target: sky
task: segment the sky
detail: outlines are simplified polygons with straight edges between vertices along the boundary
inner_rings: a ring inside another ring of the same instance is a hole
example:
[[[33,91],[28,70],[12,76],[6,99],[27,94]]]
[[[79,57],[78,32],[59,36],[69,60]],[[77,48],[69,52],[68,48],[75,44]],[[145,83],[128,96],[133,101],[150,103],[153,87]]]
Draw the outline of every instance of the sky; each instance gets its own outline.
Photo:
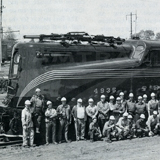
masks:
[[[135,24],[135,16],[133,16],[133,33],[137,31],[150,29],[154,31],[155,33],[160,32],[160,0],[96,0],[3,0],[3,9],[2,20],[3,30],[6,31],[8,27],[11,27],[14,32],[18,30],[21,32],[15,32],[17,39],[23,40],[23,35],[34,35],[56,33],[60,33],[64,34],[73,31],[84,31],[92,35],[97,35],[103,34],[107,36],[112,36],[125,38],[129,38],[130,34],[130,17],[125,15],[128,15],[132,12],[134,15],[137,11],[137,20]]]

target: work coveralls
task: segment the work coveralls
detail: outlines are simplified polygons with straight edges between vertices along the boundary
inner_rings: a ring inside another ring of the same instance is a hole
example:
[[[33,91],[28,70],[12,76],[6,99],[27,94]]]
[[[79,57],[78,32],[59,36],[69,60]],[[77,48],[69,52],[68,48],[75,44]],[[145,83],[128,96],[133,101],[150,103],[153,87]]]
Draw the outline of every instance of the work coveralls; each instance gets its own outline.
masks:
[[[57,114],[56,110],[52,108],[50,109],[48,108],[45,113],[45,118],[46,116],[45,120],[46,124],[46,142],[48,145],[49,141],[50,137],[51,139],[50,135],[50,131],[52,134],[52,143],[55,143],[56,141],[56,135],[55,137],[56,133],[56,118]]]
[[[98,123],[100,127],[102,133],[102,131],[105,123],[109,118],[109,106],[108,102],[104,102],[104,103],[101,101],[100,100],[97,104],[98,112]]]
[[[32,115],[30,109],[24,108],[22,111],[21,117],[23,132],[23,146],[28,146],[28,145],[32,146],[33,145],[34,137],[34,131],[33,126]]]
[[[68,127],[71,122],[71,110],[69,105],[68,104],[62,105],[62,104],[58,106],[57,109],[57,114],[59,118],[60,125],[59,126],[59,142],[61,142],[62,138],[62,133],[64,128],[65,140],[68,141]]]
[[[37,96],[38,95],[33,95],[30,101],[32,103],[32,107],[30,108],[32,108],[33,116],[34,125],[36,126],[36,132],[39,131],[41,123],[43,113],[44,107],[44,97],[43,95]]]

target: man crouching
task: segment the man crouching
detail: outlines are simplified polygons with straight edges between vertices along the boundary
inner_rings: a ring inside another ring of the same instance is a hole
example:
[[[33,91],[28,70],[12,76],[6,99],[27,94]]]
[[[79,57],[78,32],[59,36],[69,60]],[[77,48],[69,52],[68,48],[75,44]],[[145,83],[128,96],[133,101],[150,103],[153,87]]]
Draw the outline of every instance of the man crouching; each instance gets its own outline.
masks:
[[[89,131],[90,141],[93,142],[99,140],[101,140],[102,134],[101,135],[100,127],[99,127],[97,122],[97,118],[96,117],[92,119],[92,121],[89,126]]]
[[[112,142],[112,138],[116,138],[118,141],[119,137],[119,136],[117,128],[115,124],[115,117],[114,116],[110,116],[109,121],[106,122],[103,129],[103,136],[106,137],[105,141],[108,141],[106,142],[111,143]]]

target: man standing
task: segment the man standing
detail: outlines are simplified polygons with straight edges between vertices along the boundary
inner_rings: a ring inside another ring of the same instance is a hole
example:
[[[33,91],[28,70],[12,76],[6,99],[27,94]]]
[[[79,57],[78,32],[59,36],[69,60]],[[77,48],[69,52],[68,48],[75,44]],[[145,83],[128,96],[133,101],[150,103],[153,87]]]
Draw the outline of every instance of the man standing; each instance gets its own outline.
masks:
[[[45,113],[46,130],[46,145],[50,144],[49,143],[50,135],[50,131],[52,134],[52,142],[53,144],[57,144],[55,139],[57,138],[55,137],[56,131],[56,123],[57,113],[55,109],[53,108],[52,107],[52,103],[51,101],[47,101],[47,105],[48,107]]]
[[[26,100],[25,103],[25,107],[22,111],[21,119],[22,123],[23,133],[23,147],[35,146],[34,145],[33,143],[34,139],[34,132],[32,119],[32,115],[30,110],[30,106],[31,104],[29,100]]]
[[[33,120],[36,127],[36,133],[40,133],[40,127],[42,118],[42,114],[44,110],[44,97],[41,93],[41,91],[38,87],[35,91],[36,94],[32,96],[31,100],[30,101],[32,104]]]
[[[155,93],[151,93],[151,99],[148,103],[148,114],[149,116],[153,114],[153,110],[154,112],[156,110],[158,113],[158,100],[156,100],[156,96]]]
[[[125,111],[125,109],[123,105],[121,103],[121,99],[122,98],[118,97],[116,99],[115,109],[113,110],[113,114],[115,118],[116,124],[118,121],[120,116],[121,117]]]
[[[74,106],[71,113],[72,113],[74,120],[75,125],[76,139],[78,142],[81,138],[81,140],[84,140],[85,130],[85,126],[87,118],[87,116],[85,106],[82,105],[82,100],[80,97],[77,101],[77,105]]]
[[[86,108],[86,112],[88,116],[89,121],[89,125],[92,121],[92,119],[96,118],[98,113],[98,109],[96,105],[94,105],[94,100],[91,98],[88,100],[89,104]]]
[[[114,96],[111,95],[109,98],[109,104],[108,102],[109,106],[109,118],[112,114],[113,116],[113,110],[115,110],[116,106],[114,103],[114,98],[115,100]]]
[[[129,115],[133,115],[132,116],[134,119],[135,111],[135,103],[133,97],[134,99],[134,97],[133,93],[130,93],[129,96],[129,100],[127,100],[126,109]]]
[[[156,114],[158,114],[157,111],[153,111],[153,115],[152,115],[148,118],[147,123],[146,123],[149,129],[149,136],[153,136],[157,134],[160,134],[160,127],[159,116]]]
[[[108,113],[109,115],[109,105],[107,101],[105,101],[105,97],[106,99],[105,95],[101,95],[101,102],[100,100],[97,104],[98,112],[99,112],[98,117],[98,123],[100,127],[102,133],[102,131],[105,123],[108,119],[109,117]]]
[[[112,141],[112,138],[116,138],[118,141],[119,137],[118,130],[115,123],[115,119],[114,116],[110,116],[109,121],[106,122],[103,129],[103,136],[106,137],[106,141],[109,143],[113,142]]]
[[[147,119],[147,109],[146,104],[142,102],[142,98],[140,95],[138,98],[138,103],[136,103],[135,110],[136,115],[135,116],[135,121],[137,121],[140,117],[141,114],[144,114]]]
[[[59,117],[59,123],[60,121],[59,130],[59,142],[60,144],[62,140],[62,136],[63,130],[64,128],[64,133],[66,142],[69,143],[70,141],[68,139],[68,127],[70,123],[71,125],[71,110],[69,105],[67,104],[66,103],[66,99],[64,96],[61,100],[62,104],[57,107],[57,114]]]
[[[124,93],[122,92],[120,92],[119,97],[121,98],[121,102],[122,106],[126,109],[126,100],[124,98]]]
[[[146,115],[142,114],[141,113],[140,118],[141,119],[137,120],[136,125],[136,136],[140,138],[140,137],[147,136],[148,136],[149,131],[147,125],[146,126],[145,116]]]
[[[102,135],[100,129],[99,125],[98,127],[97,119],[95,116],[92,120],[92,121],[89,126],[89,130],[90,140],[91,142],[96,141],[101,139]]]

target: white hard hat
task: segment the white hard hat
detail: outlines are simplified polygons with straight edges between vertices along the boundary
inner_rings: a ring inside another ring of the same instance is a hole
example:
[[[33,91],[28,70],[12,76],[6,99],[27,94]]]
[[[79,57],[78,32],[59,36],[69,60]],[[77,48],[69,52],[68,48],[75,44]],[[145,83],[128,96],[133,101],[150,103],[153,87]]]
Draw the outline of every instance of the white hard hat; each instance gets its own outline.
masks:
[[[47,105],[52,104],[52,102],[51,101],[47,101]]]
[[[114,96],[111,95],[109,98],[110,100],[115,98],[114,97]]]
[[[128,119],[132,119],[133,118],[132,115],[128,115]]]
[[[41,91],[38,87],[35,91],[36,92],[40,92]]]
[[[111,120],[115,120],[115,117],[114,116],[110,116],[109,120],[110,119]]]
[[[31,105],[31,102],[28,100],[26,100],[25,103],[25,105]]]
[[[144,93],[143,98],[147,98],[147,95],[145,94]]]
[[[143,114],[141,114],[140,117],[141,118],[145,119],[145,115]]]
[[[91,98],[87,101],[89,102],[93,102],[95,101]]]
[[[66,101],[66,99],[67,98],[63,97],[62,96],[61,101]]]
[[[124,115],[122,116],[127,117],[128,115],[128,113],[126,112],[122,114]]]
[[[82,103],[82,99],[80,98],[76,101]]]
[[[130,92],[129,97],[134,97],[133,93],[131,93]]]
[[[105,95],[101,95],[101,98],[105,98]]]
[[[116,100],[119,101],[122,99],[119,97],[117,97]]]
[[[155,97],[155,93],[151,93],[151,97]]]
[[[153,111],[153,114],[156,115],[159,113],[157,111]]]
[[[142,96],[138,96],[138,100],[141,100],[142,98]]]
[[[121,96],[124,96],[124,93],[122,92],[121,91],[119,95]]]

